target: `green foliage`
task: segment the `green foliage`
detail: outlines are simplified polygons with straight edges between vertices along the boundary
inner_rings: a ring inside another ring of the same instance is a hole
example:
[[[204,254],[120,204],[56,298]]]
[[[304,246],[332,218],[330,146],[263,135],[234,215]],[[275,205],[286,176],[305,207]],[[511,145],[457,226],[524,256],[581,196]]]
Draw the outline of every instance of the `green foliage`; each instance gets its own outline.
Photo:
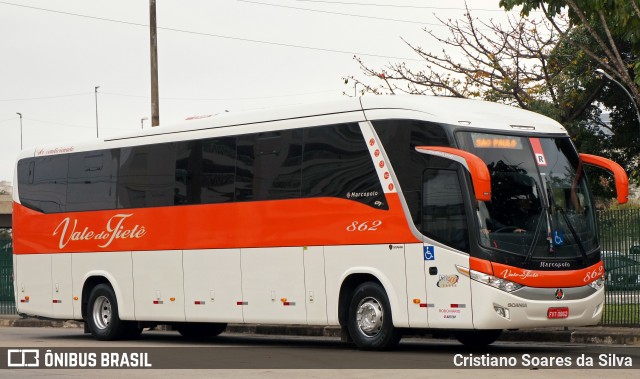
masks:
[[[640,42],[640,20],[635,15],[632,1],[638,0],[573,0],[573,2],[582,13],[588,22],[599,21],[600,13],[604,15],[613,33],[629,42],[634,43]],[[568,12],[569,18],[574,24],[578,25],[583,23],[583,18],[578,15],[575,10],[568,6],[568,0],[500,0],[500,6],[508,10],[516,6],[522,6],[522,13],[527,15],[533,10],[540,9],[544,6],[549,14],[553,16]]]
[[[532,10],[545,9],[551,17],[564,13],[568,13],[569,18],[574,25],[581,25],[585,22],[593,24],[600,23],[602,17],[604,17],[613,37],[628,44],[630,52],[637,56],[640,55],[640,6],[637,0],[574,0],[570,1],[564,0],[500,0],[500,6],[508,10],[516,6],[522,6],[522,13],[527,16]],[[635,83],[640,85],[640,62],[636,61],[630,68],[634,70]],[[601,35],[602,39],[606,39],[605,35]],[[581,12],[582,17],[576,13]],[[577,9],[568,5],[574,5]]]

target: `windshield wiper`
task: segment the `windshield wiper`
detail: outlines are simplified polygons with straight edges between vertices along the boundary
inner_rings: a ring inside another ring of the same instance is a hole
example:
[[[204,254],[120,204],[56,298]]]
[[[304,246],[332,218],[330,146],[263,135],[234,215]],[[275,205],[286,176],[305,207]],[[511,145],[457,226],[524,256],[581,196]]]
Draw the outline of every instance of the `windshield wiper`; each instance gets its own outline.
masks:
[[[584,263],[586,264],[588,258],[587,257],[586,250],[583,245],[575,229],[566,214],[563,208],[558,208],[558,212],[562,215],[564,220],[572,235],[575,241],[578,246],[580,251],[583,258]]]
[[[553,194],[549,177],[545,174],[541,173],[542,180],[542,184],[544,189],[544,194],[547,196],[542,196],[544,200],[542,201],[546,202],[546,207],[544,207],[546,217],[547,225],[547,240],[549,243],[549,253],[553,254],[555,252],[555,248],[553,244],[553,237],[552,233],[553,229],[553,224],[551,216],[552,209],[550,205],[555,204],[554,196]]]
[[[541,213],[539,217],[537,222],[535,231],[533,235],[532,241],[530,246],[525,257],[524,262],[525,265],[529,264],[530,261],[533,255],[536,245],[537,240],[537,236],[538,236],[542,227],[542,220],[543,214]],[[543,206],[542,208],[542,212],[547,213],[548,213],[547,208]]]
[[[542,221],[543,213],[547,226],[547,235],[546,239],[549,243],[549,253],[554,253],[555,249],[553,245],[552,232],[552,228],[550,216],[550,200],[552,195],[549,191],[544,180],[541,182],[545,191],[540,191],[538,184],[534,182],[541,199],[541,213],[537,223],[535,232],[530,246],[524,260],[525,265],[529,264],[535,250],[537,243],[537,237],[539,234],[542,227]],[[544,176],[546,175],[542,174],[540,175]]]
[[[554,197],[549,177],[547,175],[540,173],[543,178],[542,184],[545,188],[545,192],[547,196],[547,207],[546,211],[547,217],[548,231],[547,238],[550,244],[549,251],[552,254],[555,250],[553,243],[553,236],[552,231],[553,229],[551,219],[551,209],[550,204],[554,204],[554,207],[560,215],[561,215],[578,246],[585,264],[587,261],[587,257],[586,250],[579,237],[577,232],[565,212],[564,208],[557,206]],[[525,263],[529,263],[527,259]],[[531,258],[528,255],[527,258]]]

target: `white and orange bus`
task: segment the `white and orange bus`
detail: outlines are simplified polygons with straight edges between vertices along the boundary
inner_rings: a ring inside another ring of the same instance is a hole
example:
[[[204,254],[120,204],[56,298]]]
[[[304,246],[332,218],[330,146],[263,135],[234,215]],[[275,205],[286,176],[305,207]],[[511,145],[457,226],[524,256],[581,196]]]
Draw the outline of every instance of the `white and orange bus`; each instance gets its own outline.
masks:
[[[554,326],[579,326],[599,323],[603,308],[603,269],[598,242],[595,212],[582,167],[588,163],[614,172],[619,202],[627,201],[628,179],[620,166],[604,158],[577,153],[564,127],[546,117],[516,108],[481,101],[439,97],[365,97],[337,102],[235,114],[227,113],[173,127],[160,127],[129,135],[81,144],[64,144],[24,150],[17,161],[14,196],[14,263],[17,312],[45,318],[84,320],[87,330],[100,340],[134,338],[148,325],[169,324],[187,337],[217,336],[230,323],[340,325],[356,346],[367,349],[391,348],[408,328],[451,331],[463,344],[492,344],[503,329]]]

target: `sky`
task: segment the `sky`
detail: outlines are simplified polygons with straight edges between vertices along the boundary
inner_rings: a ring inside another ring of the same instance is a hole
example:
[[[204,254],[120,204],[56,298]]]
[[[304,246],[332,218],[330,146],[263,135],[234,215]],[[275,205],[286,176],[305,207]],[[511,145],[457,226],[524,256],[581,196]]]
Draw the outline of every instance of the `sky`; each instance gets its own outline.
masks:
[[[406,61],[418,68],[421,64],[416,55],[400,38],[435,52],[443,50],[423,29],[445,36],[447,31],[437,19],[463,19],[465,1],[458,0],[157,0],[160,126],[184,122],[189,117],[338,99],[354,92],[353,83],[345,84],[343,78],[353,75],[365,79],[353,57],[358,55],[371,67],[381,67],[390,62]],[[150,127],[150,87],[149,0],[0,0],[0,181],[12,181],[16,155],[23,148],[63,142],[95,140],[97,130],[101,139]],[[505,22],[506,14],[494,0],[466,0],[473,15],[482,21]]]

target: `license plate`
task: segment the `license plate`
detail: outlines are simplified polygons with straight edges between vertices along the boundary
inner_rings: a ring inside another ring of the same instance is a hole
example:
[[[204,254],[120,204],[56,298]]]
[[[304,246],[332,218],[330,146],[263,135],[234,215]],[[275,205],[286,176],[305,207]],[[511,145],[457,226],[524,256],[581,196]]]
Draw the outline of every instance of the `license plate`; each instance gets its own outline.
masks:
[[[569,314],[569,308],[567,307],[557,307],[555,308],[549,308],[547,314],[548,319],[559,319],[568,318]]]

